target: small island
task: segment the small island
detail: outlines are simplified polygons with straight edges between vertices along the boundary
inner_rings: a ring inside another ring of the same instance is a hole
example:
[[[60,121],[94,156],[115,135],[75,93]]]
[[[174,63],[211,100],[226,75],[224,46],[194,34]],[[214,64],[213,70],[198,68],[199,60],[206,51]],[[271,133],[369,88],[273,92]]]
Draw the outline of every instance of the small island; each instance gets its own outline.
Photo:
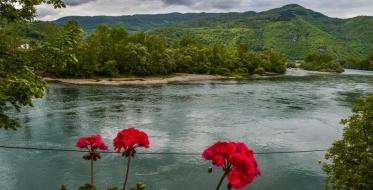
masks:
[[[314,53],[307,56],[306,57],[304,61],[304,63],[300,64],[300,68],[304,69],[305,70],[316,71],[325,72],[329,72],[340,73],[344,72],[344,69],[340,63],[333,59],[334,58],[330,55],[325,53]]]

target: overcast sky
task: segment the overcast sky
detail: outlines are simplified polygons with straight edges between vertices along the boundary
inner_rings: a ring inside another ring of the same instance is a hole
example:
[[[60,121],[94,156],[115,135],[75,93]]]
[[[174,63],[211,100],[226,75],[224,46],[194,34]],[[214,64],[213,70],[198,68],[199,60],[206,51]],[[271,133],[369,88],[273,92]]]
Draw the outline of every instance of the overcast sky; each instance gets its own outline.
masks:
[[[42,20],[53,20],[65,16],[80,15],[84,16],[107,15],[122,15],[145,14],[165,13],[176,12],[228,12],[261,11],[279,7],[288,4],[295,3],[322,13],[332,17],[348,18],[360,15],[368,15],[373,16],[373,0],[62,0],[66,3],[67,8],[55,10],[49,6],[45,5],[38,6],[38,18]]]

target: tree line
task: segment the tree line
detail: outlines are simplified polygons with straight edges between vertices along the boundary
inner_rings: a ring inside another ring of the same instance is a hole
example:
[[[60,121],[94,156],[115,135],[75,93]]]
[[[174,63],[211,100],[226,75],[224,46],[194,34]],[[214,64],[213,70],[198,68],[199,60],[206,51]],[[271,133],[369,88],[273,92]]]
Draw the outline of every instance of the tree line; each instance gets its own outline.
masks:
[[[364,58],[351,57],[341,61],[340,63],[344,66],[343,67],[351,69],[368,70],[373,71],[373,52],[369,54],[369,55]]]
[[[218,44],[210,45],[206,45],[199,43],[191,37],[186,36],[168,43],[162,36],[145,33],[139,33],[129,34],[125,28],[118,26],[97,25],[96,30],[90,33],[86,36],[83,36],[83,31],[76,21],[69,21],[62,26],[58,26],[53,24],[42,25],[27,34],[33,40],[28,44],[33,65],[40,74],[44,76],[65,77],[73,77],[80,78],[100,76],[112,77],[134,75],[138,76],[161,75],[165,75],[176,73],[214,74],[225,75],[241,75],[262,74],[266,72],[279,73],[284,73],[286,69],[285,63],[287,59],[285,55],[273,50],[269,51],[257,52],[251,51],[247,45],[240,45],[237,47],[228,47]]]
[[[340,73],[344,72],[344,68],[351,69],[365,70],[369,70],[373,71],[373,52],[370,54],[365,58],[350,57],[343,59],[335,59],[332,55],[327,52],[316,52],[310,54],[305,57],[304,61],[299,67],[303,69],[308,70],[326,72],[333,72]],[[297,66],[293,63],[289,63],[288,62],[287,67],[293,68]]]

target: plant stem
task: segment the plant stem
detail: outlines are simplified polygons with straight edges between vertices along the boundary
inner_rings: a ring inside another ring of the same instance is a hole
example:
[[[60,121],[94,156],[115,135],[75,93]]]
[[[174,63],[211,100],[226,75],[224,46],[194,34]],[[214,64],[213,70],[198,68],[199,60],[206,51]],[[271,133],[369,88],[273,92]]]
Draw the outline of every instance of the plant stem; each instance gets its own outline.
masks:
[[[227,174],[227,173],[225,170],[224,173],[221,178],[217,187],[216,190],[219,190],[222,183]]]
[[[125,190],[128,178],[129,170],[130,170],[130,166],[132,155],[132,149],[129,153],[129,155],[128,159],[126,172],[125,179],[123,187],[123,190]]]
[[[93,182],[93,159],[91,159],[91,166],[90,164],[91,168],[91,172],[90,170],[91,174],[90,172],[91,176],[91,190],[95,189],[93,187],[94,183]]]

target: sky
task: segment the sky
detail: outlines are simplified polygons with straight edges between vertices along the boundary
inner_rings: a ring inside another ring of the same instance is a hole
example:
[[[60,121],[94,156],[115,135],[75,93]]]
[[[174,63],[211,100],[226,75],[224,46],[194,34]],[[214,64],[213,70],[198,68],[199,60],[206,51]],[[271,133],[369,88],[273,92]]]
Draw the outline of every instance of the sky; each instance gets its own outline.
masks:
[[[37,7],[38,20],[54,20],[66,16],[89,16],[106,15],[111,16],[141,14],[151,14],[177,12],[185,13],[188,12],[235,12],[254,11],[258,12],[280,7],[287,4],[298,4],[307,8],[324,14],[331,17],[346,18],[357,16],[366,15],[373,16],[373,0],[62,0],[66,3],[67,7],[63,9],[54,9],[50,6],[46,5],[41,5]]]

